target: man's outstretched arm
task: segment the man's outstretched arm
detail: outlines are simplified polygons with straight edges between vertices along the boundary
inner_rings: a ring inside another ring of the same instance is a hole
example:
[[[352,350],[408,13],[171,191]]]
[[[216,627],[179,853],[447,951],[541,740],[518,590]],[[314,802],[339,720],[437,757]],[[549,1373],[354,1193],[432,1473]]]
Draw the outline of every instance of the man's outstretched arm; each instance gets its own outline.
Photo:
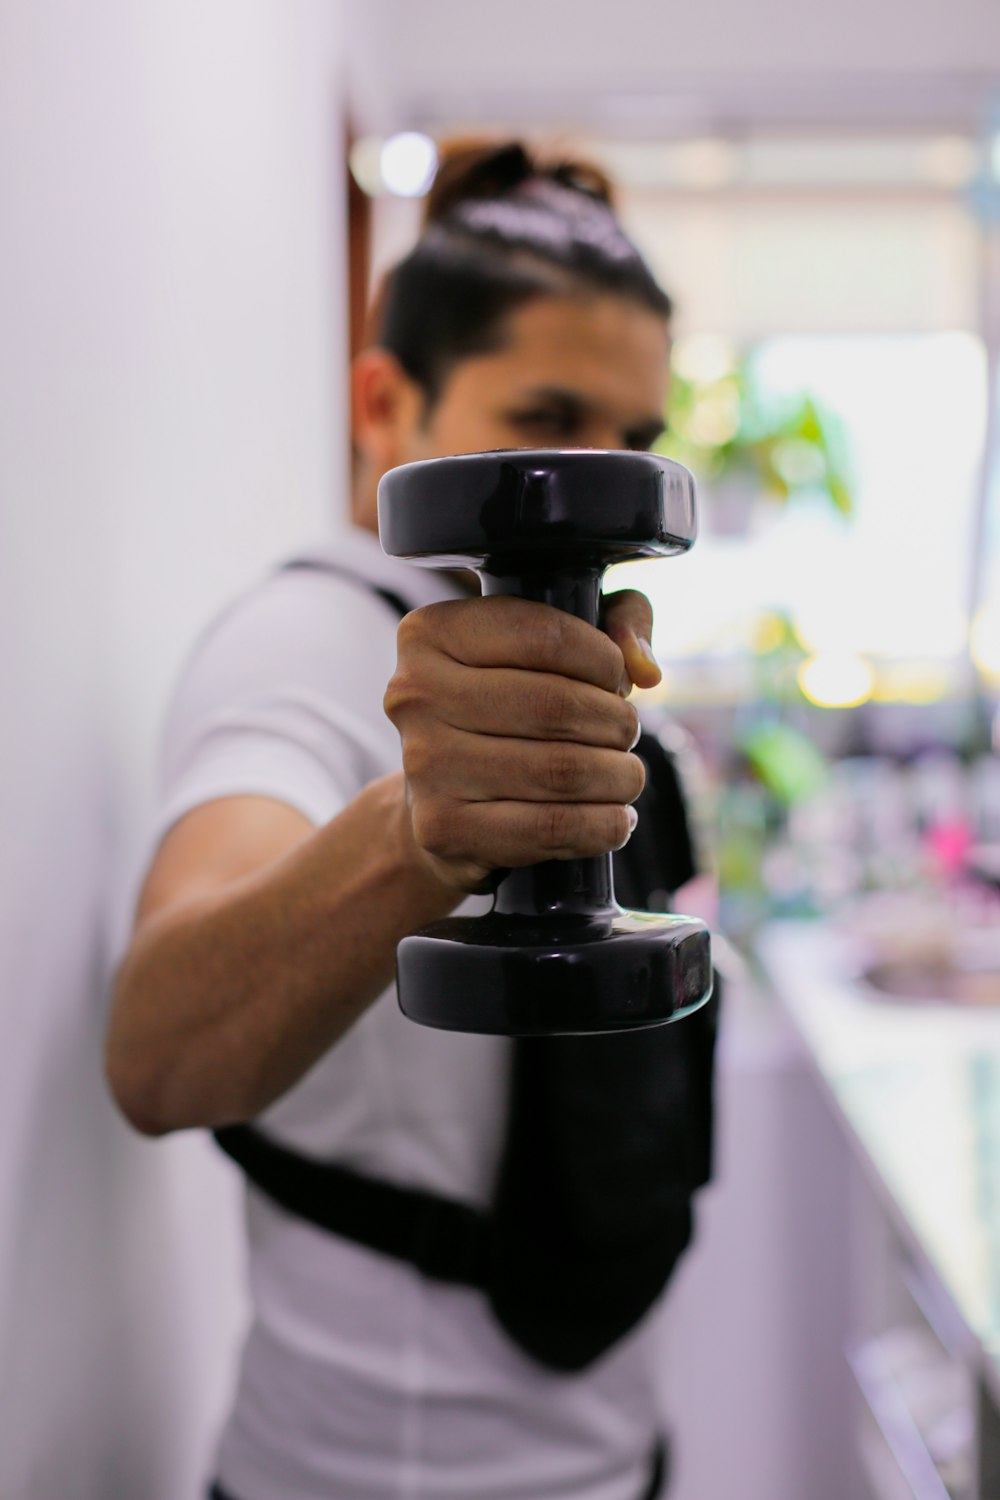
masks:
[[[404,771],[370,783],[343,811],[319,829],[285,804],[263,797],[234,796],[207,803],[184,816],[162,843],[144,885],[131,944],[117,976],[107,1043],[107,1071],[113,1094],[135,1128],[150,1134],[252,1118],[288,1090],[351,1025],[391,980],[396,945],[402,936],[447,913],[498,867],[593,855],[622,845],[631,831],[630,806],[643,786],[642,764],[631,752],[639,722],[624,693],[633,682],[648,686],[659,676],[640,643],[649,636],[649,604],[631,592],[610,607],[605,633],[542,605],[503,598],[455,601],[414,611],[400,625],[397,670],[386,693],[386,710],[401,734]]]

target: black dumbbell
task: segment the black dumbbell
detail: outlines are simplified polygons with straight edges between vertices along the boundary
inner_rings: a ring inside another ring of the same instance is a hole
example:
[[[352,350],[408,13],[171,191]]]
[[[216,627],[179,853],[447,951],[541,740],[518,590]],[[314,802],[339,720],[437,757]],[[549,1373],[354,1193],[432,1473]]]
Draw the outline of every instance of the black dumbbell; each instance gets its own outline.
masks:
[[[396,956],[401,1010],[417,1023],[457,1031],[518,1035],[573,1034],[623,1030],[661,1024],[682,1016],[708,999],[712,982],[710,943],[704,923],[687,917],[622,911],[614,899],[611,856],[545,863],[504,872],[488,915],[448,918],[402,940]],[[670,556],[689,550],[697,533],[692,475],[675,462],[644,453],[589,450],[510,450],[428,460],[400,466],[382,477],[378,494],[380,539],[385,553],[430,567],[478,571],[484,594],[512,595],[553,605],[597,626],[603,574],[609,565],[626,560]]]

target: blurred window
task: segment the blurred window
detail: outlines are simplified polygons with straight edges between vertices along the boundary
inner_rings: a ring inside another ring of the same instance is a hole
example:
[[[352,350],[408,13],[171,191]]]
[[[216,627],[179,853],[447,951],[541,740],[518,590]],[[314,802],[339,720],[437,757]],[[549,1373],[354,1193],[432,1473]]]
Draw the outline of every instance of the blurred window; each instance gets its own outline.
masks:
[[[657,611],[657,648],[666,661],[679,661],[671,696],[733,700],[756,691],[752,660],[775,617],[790,625],[802,651],[857,653],[872,664],[875,684],[908,683],[916,698],[936,697],[960,685],[967,644],[972,566],[986,429],[987,357],[982,334],[984,236],[966,191],[978,166],[974,141],[914,136],[905,140],[703,142],[685,158],[668,154],[657,182],[655,149],[647,145],[630,182],[628,154],[619,145],[607,154],[625,187],[624,212],[630,229],[677,300],[676,363],[687,373],[713,361],[751,374],[757,400],[778,403],[808,393],[841,439],[853,506],[846,518],[819,488],[799,484],[783,503],[754,494],[747,473],[702,480],[702,534],[690,559],[628,569],[628,581],[649,591]]]

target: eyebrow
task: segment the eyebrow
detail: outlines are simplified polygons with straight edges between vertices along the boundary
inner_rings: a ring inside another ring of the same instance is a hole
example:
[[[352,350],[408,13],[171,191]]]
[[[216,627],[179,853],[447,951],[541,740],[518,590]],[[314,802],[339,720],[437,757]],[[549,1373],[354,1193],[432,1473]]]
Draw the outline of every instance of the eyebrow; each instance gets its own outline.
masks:
[[[528,390],[513,404],[517,407],[526,406],[534,402],[550,405],[559,409],[562,414],[582,419],[593,407],[573,390],[560,387],[540,386]],[[656,413],[623,430],[624,435],[632,439],[635,447],[649,447],[667,430],[663,415]]]
[[[539,386],[525,391],[514,404],[519,405],[526,405],[536,402],[557,406],[568,412],[575,414],[584,414],[588,409],[588,404],[574,391],[562,387]]]

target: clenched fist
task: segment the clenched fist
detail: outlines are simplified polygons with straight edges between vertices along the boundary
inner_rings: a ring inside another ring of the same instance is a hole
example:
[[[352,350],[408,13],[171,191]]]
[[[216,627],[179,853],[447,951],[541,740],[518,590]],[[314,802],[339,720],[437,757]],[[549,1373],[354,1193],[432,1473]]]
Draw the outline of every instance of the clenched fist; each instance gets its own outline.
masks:
[[[643,595],[626,590],[605,600],[603,632],[551,606],[506,596],[450,601],[412,611],[399,626],[397,667],[385,694],[385,711],[400,733],[411,821],[415,839],[440,881],[467,892],[481,889],[493,869],[599,855],[624,845],[635,823],[631,805],[644,786],[643,763],[631,752],[640,732],[637,711],[626,699],[633,685],[652,687],[661,676],[649,649],[651,610]]]

